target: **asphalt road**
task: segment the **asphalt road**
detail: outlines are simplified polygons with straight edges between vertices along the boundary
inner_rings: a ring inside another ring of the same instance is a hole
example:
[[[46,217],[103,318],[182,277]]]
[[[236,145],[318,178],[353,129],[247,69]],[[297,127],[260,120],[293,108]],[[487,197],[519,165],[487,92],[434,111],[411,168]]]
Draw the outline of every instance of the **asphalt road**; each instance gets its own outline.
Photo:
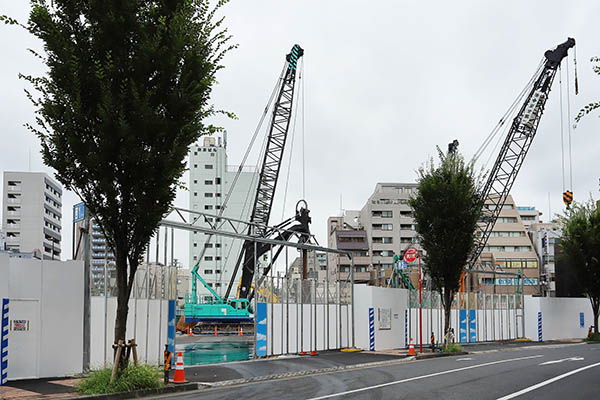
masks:
[[[333,399],[495,399],[508,400],[512,398],[525,399],[600,399],[600,344],[578,344],[564,347],[544,346],[508,351],[492,352],[416,361],[402,361],[389,365],[326,373],[307,376],[244,384],[236,386],[206,389],[188,394],[179,394],[173,397],[189,399]]]

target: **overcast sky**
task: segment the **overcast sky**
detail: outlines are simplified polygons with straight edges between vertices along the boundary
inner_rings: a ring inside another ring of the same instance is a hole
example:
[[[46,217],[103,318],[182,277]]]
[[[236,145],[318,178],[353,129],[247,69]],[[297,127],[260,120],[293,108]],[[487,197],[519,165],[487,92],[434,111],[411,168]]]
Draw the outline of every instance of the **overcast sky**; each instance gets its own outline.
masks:
[[[306,196],[313,220],[312,229],[321,244],[326,244],[326,217],[340,213],[340,197],[344,209],[361,209],[378,182],[415,182],[418,167],[436,153],[435,146],[443,147],[456,138],[466,159],[471,157],[534,72],[544,52],[571,37],[576,38],[580,95],[570,95],[572,117],[584,104],[600,100],[600,78],[592,72],[590,57],[600,55],[597,25],[600,2],[590,1],[390,1],[234,0],[223,9],[227,26],[239,47],[224,58],[225,69],[221,71],[212,98],[217,107],[235,112],[240,120],[215,120],[228,130],[229,163],[239,165],[286,56],[295,42],[304,47],[305,161]],[[31,171],[53,172],[42,164],[38,141],[22,124],[34,121],[33,108],[23,93],[25,83],[16,74],[42,74],[45,68],[26,49],[41,49],[41,44],[19,28],[1,25],[0,30],[0,84],[1,90],[0,170],[28,170],[31,157]],[[538,206],[547,220],[549,206],[553,213],[563,210],[561,164],[559,85],[556,79],[535,140],[511,192],[517,204]],[[576,201],[599,196],[600,121],[596,114],[583,120],[572,134],[573,186]],[[297,123],[286,217],[293,215],[293,204],[302,197],[301,123]],[[63,204],[63,258],[71,256],[71,208],[78,200],[73,193],[66,193]],[[28,14],[28,2],[2,0],[0,11],[25,22]],[[187,235],[177,235],[176,257],[188,264]],[[282,218],[281,206],[284,184],[280,184],[271,224],[277,224]],[[180,191],[176,203],[184,207],[188,205],[188,193]],[[573,76],[573,58],[569,56],[569,70]]]

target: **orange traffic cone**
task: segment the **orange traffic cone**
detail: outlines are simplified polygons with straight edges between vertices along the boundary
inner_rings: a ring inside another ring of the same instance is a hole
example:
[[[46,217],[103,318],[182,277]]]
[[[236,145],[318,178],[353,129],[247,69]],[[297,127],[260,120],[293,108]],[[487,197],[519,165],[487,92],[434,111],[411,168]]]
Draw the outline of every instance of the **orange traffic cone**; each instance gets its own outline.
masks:
[[[408,355],[411,356],[416,356],[416,354],[413,342],[413,338],[410,338],[410,341]]]
[[[178,352],[178,356],[177,359],[175,372],[174,377],[172,381],[174,383],[186,383],[184,372],[184,364],[183,359],[182,352]]]
[[[215,325],[214,332],[214,336],[218,336],[217,328]]]
[[[188,334],[189,336],[193,336],[192,328],[190,326],[188,329]]]
[[[239,334],[237,335],[242,336],[243,336],[243,329],[240,325],[239,330]]]

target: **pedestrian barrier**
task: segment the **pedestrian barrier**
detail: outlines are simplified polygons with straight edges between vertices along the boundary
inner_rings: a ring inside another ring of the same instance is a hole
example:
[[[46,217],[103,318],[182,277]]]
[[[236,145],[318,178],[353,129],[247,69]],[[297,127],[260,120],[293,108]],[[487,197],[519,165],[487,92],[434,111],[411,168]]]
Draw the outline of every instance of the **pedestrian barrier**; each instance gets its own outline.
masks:
[[[374,352],[375,348],[375,339],[374,318],[374,308],[369,308],[369,329],[370,345],[369,350]]]

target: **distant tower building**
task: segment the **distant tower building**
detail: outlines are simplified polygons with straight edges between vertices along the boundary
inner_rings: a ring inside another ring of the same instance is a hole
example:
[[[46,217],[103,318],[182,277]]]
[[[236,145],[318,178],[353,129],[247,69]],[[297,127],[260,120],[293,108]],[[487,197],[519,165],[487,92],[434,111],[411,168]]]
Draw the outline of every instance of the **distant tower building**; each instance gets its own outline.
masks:
[[[73,258],[76,260],[83,260],[85,256],[84,253],[85,244],[83,241],[86,236],[81,234],[83,229],[88,223],[90,228],[90,233],[87,237],[89,241],[90,283],[91,296],[103,296],[106,288],[106,295],[111,296],[116,295],[116,259],[113,250],[108,245],[105,236],[93,217],[90,217],[85,210],[85,218],[74,223],[74,229]],[[74,205],[74,210],[80,207],[83,213],[83,204]],[[78,212],[74,211],[74,216]]]
[[[4,172],[3,191],[2,228],[6,236],[6,248],[11,251],[24,253],[39,252],[42,258],[50,260],[54,259],[61,260],[61,224],[62,190],[59,184],[45,173],[17,172]]]
[[[227,164],[226,142],[218,138],[218,142],[212,137],[205,137],[202,145],[196,144],[191,147],[189,156],[190,210],[216,215],[221,211],[238,171],[240,167]],[[214,290],[220,295],[224,295],[233,272],[242,245],[241,241],[230,238],[215,236],[208,242],[208,236],[201,232],[190,232],[190,268],[199,262],[199,273]],[[258,181],[258,174],[253,167],[243,167],[222,216],[246,221],[250,218]],[[198,295],[210,296],[208,291],[198,282]],[[206,249],[202,260],[198,260],[205,247]],[[231,292],[235,295],[237,288],[237,283]],[[213,222],[213,218],[209,217],[207,222]],[[236,278],[241,277],[241,268]]]

